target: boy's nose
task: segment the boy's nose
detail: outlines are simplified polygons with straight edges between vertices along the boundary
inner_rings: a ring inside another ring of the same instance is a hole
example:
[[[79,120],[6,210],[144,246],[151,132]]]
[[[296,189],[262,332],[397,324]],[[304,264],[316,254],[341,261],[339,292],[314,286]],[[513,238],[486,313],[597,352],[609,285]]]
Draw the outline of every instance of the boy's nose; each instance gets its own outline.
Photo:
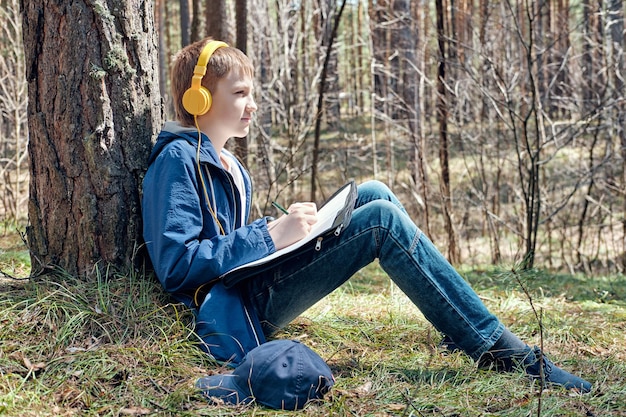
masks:
[[[258,108],[254,99],[255,98],[250,97],[249,101],[248,99],[247,107],[248,111],[253,112],[255,112]]]

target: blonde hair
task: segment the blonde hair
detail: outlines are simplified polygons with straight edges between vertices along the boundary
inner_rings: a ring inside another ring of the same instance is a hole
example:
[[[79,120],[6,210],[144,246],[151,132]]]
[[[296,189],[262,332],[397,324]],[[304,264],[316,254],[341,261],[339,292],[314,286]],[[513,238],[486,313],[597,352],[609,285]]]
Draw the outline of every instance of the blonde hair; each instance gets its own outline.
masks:
[[[192,76],[200,54],[205,46],[213,38],[206,38],[189,45],[178,52],[173,59],[171,71],[171,88],[177,120],[184,126],[195,126],[194,117],[183,108],[182,99],[185,92],[191,85]],[[202,80],[202,85],[213,93],[219,80],[234,70],[252,78],[254,74],[254,68],[249,58],[241,51],[234,47],[221,47],[214,52],[207,64],[207,71]]]

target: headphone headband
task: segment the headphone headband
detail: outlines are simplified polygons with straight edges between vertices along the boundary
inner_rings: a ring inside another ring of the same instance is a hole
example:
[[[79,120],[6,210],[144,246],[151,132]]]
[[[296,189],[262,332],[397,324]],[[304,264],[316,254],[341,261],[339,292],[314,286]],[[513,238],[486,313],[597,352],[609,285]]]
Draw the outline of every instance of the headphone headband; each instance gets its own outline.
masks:
[[[206,72],[206,67],[210,58],[215,51],[221,47],[228,47],[227,43],[220,41],[209,41],[204,47],[198,59],[197,67],[198,66],[204,67],[204,71]]]

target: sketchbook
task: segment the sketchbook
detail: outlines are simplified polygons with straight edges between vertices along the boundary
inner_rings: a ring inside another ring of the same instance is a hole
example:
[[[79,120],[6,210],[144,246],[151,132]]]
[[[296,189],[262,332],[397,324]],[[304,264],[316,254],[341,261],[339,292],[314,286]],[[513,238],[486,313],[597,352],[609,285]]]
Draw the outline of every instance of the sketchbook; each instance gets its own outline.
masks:
[[[350,222],[357,195],[356,185],[354,181],[350,181],[335,192],[322,206],[318,211],[317,216],[318,220],[312,228],[309,234],[304,238],[286,247],[258,260],[250,262],[235,268],[227,272],[220,277],[226,287],[230,287],[259,271],[255,269],[272,261],[280,259],[322,236],[330,234],[338,235]]]

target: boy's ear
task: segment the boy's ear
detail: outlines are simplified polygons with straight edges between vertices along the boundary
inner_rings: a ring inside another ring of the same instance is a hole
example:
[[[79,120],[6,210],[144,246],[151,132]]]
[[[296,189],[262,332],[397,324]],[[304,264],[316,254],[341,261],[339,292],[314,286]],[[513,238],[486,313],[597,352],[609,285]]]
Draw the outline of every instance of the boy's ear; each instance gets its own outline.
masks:
[[[202,79],[206,73],[208,62],[215,51],[219,48],[228,46],[225,42],[219,41],[209,41],[204,47],[200,55],[196,66],[195,67],[190,88],[186,90],[182,98],[182,103],[185,110],[193,116],[199,116],[208,112],[212,103],[211,92],[202,85]]]

